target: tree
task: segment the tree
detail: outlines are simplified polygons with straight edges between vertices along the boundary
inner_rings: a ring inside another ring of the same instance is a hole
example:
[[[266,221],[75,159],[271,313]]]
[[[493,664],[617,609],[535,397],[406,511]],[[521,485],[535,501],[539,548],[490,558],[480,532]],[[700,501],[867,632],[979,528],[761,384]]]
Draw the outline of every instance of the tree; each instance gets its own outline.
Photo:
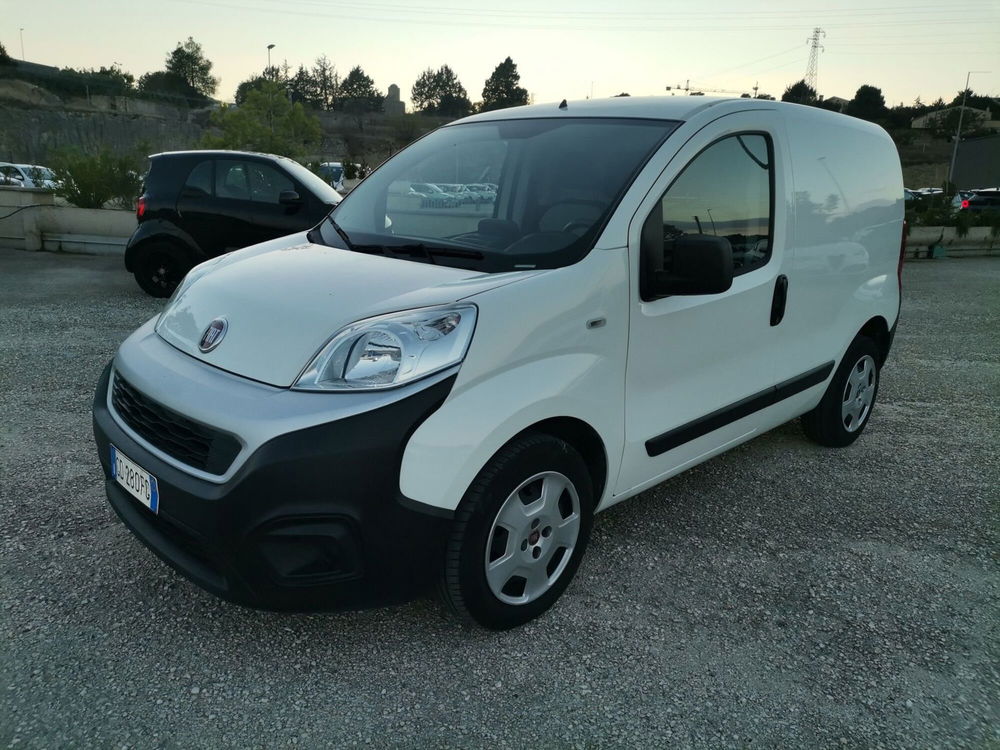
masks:
[[[870,121],[881,120],[887,115],[884,97],[880,88],[869,85],[863,85],[857,89],[854,97],[846,106],[845,113],[851,116]]]
[[[219,80],[211,75],[212,63],[205,57],[201,45],[189,37],[184,43],[178,43],[176,47],[166,58],[165,70],[177,76],[183,80],[205,98],[210,98],[216,91]]]
[[[1,43],[0,45],[0,65],[13,65],[15,64],[12,58],[10,57],[5,48]]]
[[[335,68],[325,55],[316,59],[312,71],[312,76],[315,82],[318,101],[321,108],[326,110],[333,109],[338,94],[339,80]]]
[[[237,87],[234,98],[236,106],[241,106],[245,103],[247,96],[251,91],[260,89],[269,79],[263,75],[253,77],[242,82]]]
[[[630,94],[626,92],[622,92],[614,96],[613,98],[626,97],[630,97]]]
[[[411,90],[411,99],[416,109],[424,113],[458,117],[463,117],[471,111],[472,105],[468,98],[466,90],[461,84],[453,70],[447,64],[435,71],[429,68],[420,75]]]
[[[204,97],[184,79],[173,73],[166,71],[158,71],[144,74],[139,79],[137,88],[140,93],[148,95],[176,100],[183,100],[187,104],[198,104],[204,102]]]
[[[205,147],[260,151],[293,157],[304,155],[319,144],[322,133],[318,117],[308,113],[300,102],[292,103],[288,101],[286,89],[279,83],[265,80],[257,87],[247,91],[244,103],[241,107],[223,106],[211,114],[211,122],[220,132],[206,135],[202,142]]]
[[[812,104],[816,102],[817,98],[817,92],[810,86],[803,79],[787,87],[781,98],[781,101],[803,104]]]
[[[986,117],[983,112],[966,108],[963,116],[960,106],[949,108],[933,119],[930,126],[931,133],[936,137],[949,140],[953,139],[958,129],[960,118],[962,123],[961,134],[963,138],[987,134],[987,130],[985,127]]]
[[[381,111],[383,103],[383,95],[375,89],[373,79],[366,75],[360,66],[355,66],[343,80],[340,85],[340,95],[337,108],[353,113],[376,112]]]
[[[121,94],[130,92],[134,89],[135,81],[135,77],[130,73],[126,72],[116,65],[114,65],[109,68],[102,66],[95,74],[108,78],[110,85]]]
[[[302,65],[300,65],[295,75],[288,79],[286,87],[290,98],[293,102],[300,102],[307,106],[315,107],[319,106],[319,100],[318,87],[316,82],[309,71]]]
[[[487,111],[528,104],[528,93],[526,89],[519,86],[520,78],[516,65],[509,56],[496,67],[490,77],[486,80],[482,94],[482,111]]]
[[[997,102],[989,96],[978,95],[969,89],[964,91],[959,91],[956,96],[948,106],[962,106],[964,97],[965,107],[972,107],[978,109],[996,111],[997,107]]]

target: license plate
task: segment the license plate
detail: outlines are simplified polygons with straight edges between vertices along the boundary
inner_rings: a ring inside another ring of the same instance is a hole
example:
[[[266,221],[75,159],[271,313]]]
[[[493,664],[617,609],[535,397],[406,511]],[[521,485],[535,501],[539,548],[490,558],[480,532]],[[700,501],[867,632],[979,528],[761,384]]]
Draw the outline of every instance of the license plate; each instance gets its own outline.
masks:
[[[136,464],[111,444],[110,449],[112,475],[115,481],[154,513],[158,513],[158,487],[156,478]]]

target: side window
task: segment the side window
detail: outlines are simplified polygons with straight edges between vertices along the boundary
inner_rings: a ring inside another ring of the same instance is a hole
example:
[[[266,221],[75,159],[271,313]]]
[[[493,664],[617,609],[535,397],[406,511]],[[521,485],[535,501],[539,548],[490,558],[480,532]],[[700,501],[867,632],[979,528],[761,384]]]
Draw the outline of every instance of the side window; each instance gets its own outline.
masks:
[[[746,273],[767,264],[771,253],[773,159],[770,139],[761,134],[742,134],[724,138],[711,145],[695,157],[669,187],[661,199],[663,248],[661,257],[643,257],[642,272],[663,271],[669,274],[672,270],[672,250],[678,239],[686,235],[705,235],[725,237],[732,247],[734,275]]]
[[[190,173],[185,183],[183,191],[184,196],[193,198],[208,197],[212,195],[213,170],[213,165],[212,161],[207,160],[199,163]]]
[[[245,162],[230,160],[217,160],[215,171],[215,192],[218,197],[242,200],[250,200],[250,195],[248,172],[248,166]]]
[[[279,194],[284,191],[294,191],[295,187],[290,178],[271,166],[260,163],[249,163],[248,167],[250,184],[250,198],[254,201],[275,204],[279,204]]]

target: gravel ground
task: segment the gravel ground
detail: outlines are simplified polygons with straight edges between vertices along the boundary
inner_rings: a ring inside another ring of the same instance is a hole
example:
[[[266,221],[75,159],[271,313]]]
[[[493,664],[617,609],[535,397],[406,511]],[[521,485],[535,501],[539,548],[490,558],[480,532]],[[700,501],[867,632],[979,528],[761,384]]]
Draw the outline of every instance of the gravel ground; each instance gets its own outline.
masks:
[[[792,422],[599,516],[579,577],[553,611],[518,631],[501,634],[462,629],[433,602],[344,615],[288,616],[249,611],[217,600],[173,573],[127,532],[106,504],[90,427],[90,401],[99,372],[123,337],[160,307],[138,290],[117,259],[0,250],[0,643],[0,744],[12,747],[526,746],[827,747],[1000,747],[1000,534],[998,445],[1000,378],[1000,258],[913,262],[906,266],[903,317],[872,422],[856,446],[838,451],[814,447]]]

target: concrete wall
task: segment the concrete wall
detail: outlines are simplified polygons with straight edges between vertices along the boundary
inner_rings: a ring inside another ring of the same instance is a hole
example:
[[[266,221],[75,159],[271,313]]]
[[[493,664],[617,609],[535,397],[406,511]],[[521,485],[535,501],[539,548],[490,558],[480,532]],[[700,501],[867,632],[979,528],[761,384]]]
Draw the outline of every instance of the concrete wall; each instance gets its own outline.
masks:
[[[0,105],[0,161],[46,164],[54,151],[60,148],[73,147],[93,152],[105,147],[119,154],[142,149],[150,153],[157,151],[190,148],[199,141],[204,131],[201,125],[184,120],[113,112],[86,112],[49,108]]]
[[[121,254],[137,223],[134,212],[128,210],[86,209],[56,204],[51,193],[39,190],[0,186],[0,245],[21,249],[73,252],[92,254]]]
[[[1000,238],[993,237],[991,227],[971,227],[965,237],[959,237],[955,227],[912,227],[908,236],[906,257],[917,258],[935,257],[935,247],[938,254],[949,254],[955,252],[959,254],[983,254],[990,255],[1000,252]]]

